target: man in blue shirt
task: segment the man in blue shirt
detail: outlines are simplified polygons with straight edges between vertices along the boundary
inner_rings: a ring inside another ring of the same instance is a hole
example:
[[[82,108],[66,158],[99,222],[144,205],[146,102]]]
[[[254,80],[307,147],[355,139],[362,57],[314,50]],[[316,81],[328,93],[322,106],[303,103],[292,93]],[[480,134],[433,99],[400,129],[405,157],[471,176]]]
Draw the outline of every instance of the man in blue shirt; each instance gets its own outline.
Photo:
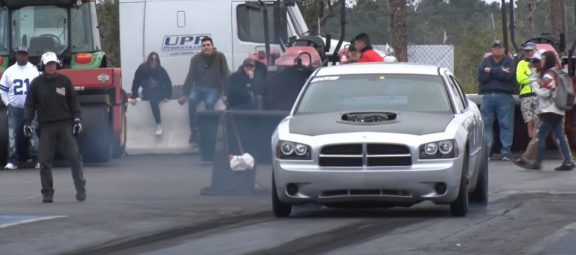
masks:
[[[510,161],[511,147],[513,141],[514,121],[514,110],[515,104],[513,96],[517,91],[514,81],[515,75],[513,68],[513,62],[511,58],[505,55],[505,48],[498,39],[491,44],[491,54],[483,60],[478,70],[479,92],[482,96],[481,109],[481,113],[484,120],[484,128],[486,133],[487,145],[490,156],[492,158],[493,131],[494,121],[497,120],[500,133],[501,148],[500,152],[501,160]]]

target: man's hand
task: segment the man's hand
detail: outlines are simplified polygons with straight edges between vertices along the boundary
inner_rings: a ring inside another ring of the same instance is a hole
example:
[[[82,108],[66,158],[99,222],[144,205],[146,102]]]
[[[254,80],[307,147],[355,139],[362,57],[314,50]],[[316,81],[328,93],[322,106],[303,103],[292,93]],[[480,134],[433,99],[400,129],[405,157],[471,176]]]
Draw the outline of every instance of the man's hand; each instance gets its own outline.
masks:
[[[249,78],[250,79],[254,79],[254,74],[255,76],[254,70],[247,70],[246,73]]]
[[[180,105],[184,105],[188,100],[189,99],[185,96],[181,96],[178,98],[178,102]]]
[[[484,72],[489,74],[491,70],[491,68],[489,67],[485,67],[484,70]]]
[[[510,73],[510,68],[506,68],[503,67],[501,68],[502,70],[503,71],[507,73]]]
[[[23,128],[23,132],[25,137],[29,138],[33,136],[33,132],[34,132],[33,128],[31,124],[27,122],[27,123],[24,124]]]
[[[77,119],[74,119],[73,131],[73,135],[75,136],[79,135],[82,131],[82,125],[79,118],[75,118]]]

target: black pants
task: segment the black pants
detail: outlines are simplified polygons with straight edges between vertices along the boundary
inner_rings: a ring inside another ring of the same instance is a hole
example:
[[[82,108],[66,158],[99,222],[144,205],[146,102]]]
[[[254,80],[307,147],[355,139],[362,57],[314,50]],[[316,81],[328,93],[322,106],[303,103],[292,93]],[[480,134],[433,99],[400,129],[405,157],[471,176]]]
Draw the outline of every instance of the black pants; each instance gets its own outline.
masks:
[[[164,95],[164,91],[162,89],[158,88],[148,88],[143,91],[142,95],[144,100],[148,100],[150,104],[152,113],[156,124],[161,124],[160,102],[166,98]]]
[[[82,157],[80,155],[76,139],[72,134],[73,124],[71,121],[61,121],[63,122],[47,123],[42,123],[39,125],[40,131],[39,146],[40,173],[42,189],[42,195],[52,197],[54,192],[53,185],[53,179],[51,170],[56,150],[59,148],[68,161],[71,168],[75,187],[77,192],[84,191],[86,182],[83,175]]]
[[[161,120],[160,107],[159,105],[162,100],[163,99],[156,98],[153,98],[149,99],[149,100],[153,116],[156,124],[161,124]]]

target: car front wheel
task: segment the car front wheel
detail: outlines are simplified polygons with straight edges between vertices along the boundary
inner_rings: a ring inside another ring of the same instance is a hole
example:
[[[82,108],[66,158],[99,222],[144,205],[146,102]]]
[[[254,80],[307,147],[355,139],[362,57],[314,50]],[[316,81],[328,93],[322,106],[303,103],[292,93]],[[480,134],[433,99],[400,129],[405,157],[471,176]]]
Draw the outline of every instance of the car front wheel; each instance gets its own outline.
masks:
[[[281,201],[280,200],[278,196],[274,176],[272,178],[272,200],[273,212],[275,217],[281,217],[279,218],[289,217],[291,213],[292,207],[292,205]]]
[[[482,151],[484,151],[482,155],[480,168],[478,174],[476,186],[470,197],[470,202],[482,206],[487,206],[488,198],[488,163],[487,150],[485,146]]]
[[[468,188],[467,173],[469,165],[469,157],[467,151],[464,155],[464,159],[461,176],[461,180],[459,190],[458,196],[455,201],[450,204],[451,213],[453,216],[460,217],[467,215],[469,205]]]

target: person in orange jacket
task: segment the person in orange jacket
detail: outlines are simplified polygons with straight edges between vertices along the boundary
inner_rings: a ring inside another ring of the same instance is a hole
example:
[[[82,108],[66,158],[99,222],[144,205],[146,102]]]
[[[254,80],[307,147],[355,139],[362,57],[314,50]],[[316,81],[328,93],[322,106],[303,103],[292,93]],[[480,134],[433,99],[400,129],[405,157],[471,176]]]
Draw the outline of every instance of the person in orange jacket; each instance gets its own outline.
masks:
[[[361,33],[355,37],[354,42],[355,47],[360,54],[361,54],[360,58],[356,61],[357,63],[376,62],[381,62],[385,61],[383,59],[373,48],[368,35],[364,33]]]

